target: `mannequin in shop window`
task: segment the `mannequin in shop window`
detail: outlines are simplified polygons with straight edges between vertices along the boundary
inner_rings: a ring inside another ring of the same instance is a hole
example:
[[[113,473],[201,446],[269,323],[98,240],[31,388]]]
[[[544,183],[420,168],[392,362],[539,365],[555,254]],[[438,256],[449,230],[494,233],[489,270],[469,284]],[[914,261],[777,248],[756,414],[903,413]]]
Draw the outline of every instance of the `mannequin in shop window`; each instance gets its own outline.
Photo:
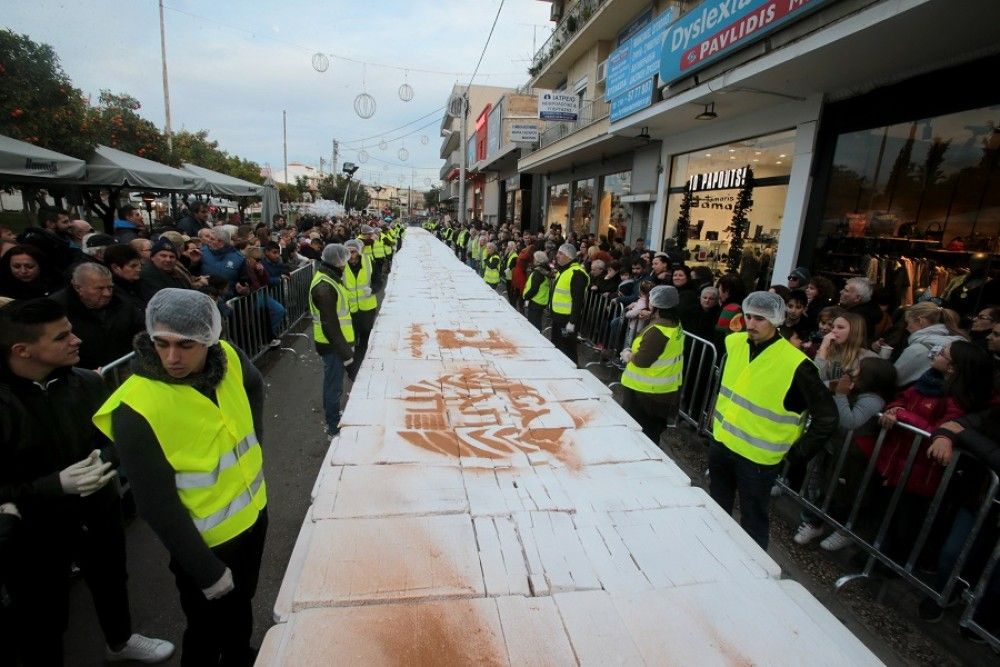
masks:
[[[989,265],[989,256],[984,254],[977,254],[972,256],[968,273],[953,280],[943,292],[942,297],[944,304],[964,317],[968,317],[975,312],[976,307],[1000,302],[1000,284],[989,276],[987,272]]]

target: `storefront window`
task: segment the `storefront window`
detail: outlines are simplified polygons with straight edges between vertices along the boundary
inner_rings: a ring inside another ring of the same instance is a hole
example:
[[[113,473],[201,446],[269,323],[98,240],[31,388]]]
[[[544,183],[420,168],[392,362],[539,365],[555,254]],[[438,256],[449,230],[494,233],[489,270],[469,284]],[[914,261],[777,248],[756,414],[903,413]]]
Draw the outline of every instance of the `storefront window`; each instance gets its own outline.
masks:
[[[511,225],[513,229],[522,229],[522,191],[520,190],[506,192],[506,214],[505,221]]]
[[[692,188],[692,198],[687,248],[692,265],[704,264],[719,270],[724,270],[730,242],[729,228],[732,222],[733,208],[742,185],[751,175],[753,206],[748,215],[750,224],[745,237],[744,252],[750,261],[743,263],[748,273],[744,277],[748,288],[766,287],[770,277],[771,260],[779,239],[794,151],[794,130],[752,138],[673,157],[665,226],[665,238],[673,238],[685,190]]]
[[[821,227],[821,235],[914,239],[940,242],[945,247],[992,251],[1000,229],[1000,175],[997,162],[1000,151],[1000,105],[844,134],[838,137]]]
[[[559,225],[565,234],[567,226],[569,207],[569,184],[560,184],[549,186],[546,225],[546,230],[553,225]]]
[[[595,190],[595,178],[579,180],[574,182],[571,231],[580,236],[592,233]]]
[[[624,240],[630,223],[632,213],[630,204],[621,202],[621,197],[630,194],[631,172],[626,171],[621,173],[605,175],[602,179],[602,188],[598,211],[598,235],[608,237],[612,235],[616,238]]]

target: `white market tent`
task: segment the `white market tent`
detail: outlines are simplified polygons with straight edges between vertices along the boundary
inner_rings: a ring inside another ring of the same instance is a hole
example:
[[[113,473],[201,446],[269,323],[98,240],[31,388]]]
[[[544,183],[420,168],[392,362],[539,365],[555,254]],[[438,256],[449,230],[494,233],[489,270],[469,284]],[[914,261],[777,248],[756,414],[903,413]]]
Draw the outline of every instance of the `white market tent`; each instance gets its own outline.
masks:
[[[87,162],[86,177],[78,183],[84,186],[126,187],[156,191],[210,192],[208,183],[202,178],[190,172],[182,170],[99,144]]]
[[[205,168],[189,163],[182,163],[182,170],[188,172],[196,178],[203,180],[207,183],[209,193],[213,195],[230,197],[253,196],[259,196],[263,186],[251,182]]]
[[[78,179],[84,177],[86,170],[86,163],[82,160],[5,136],[0,135],[0,181],[11,182],[21,182],[44,181],[56,179]]]

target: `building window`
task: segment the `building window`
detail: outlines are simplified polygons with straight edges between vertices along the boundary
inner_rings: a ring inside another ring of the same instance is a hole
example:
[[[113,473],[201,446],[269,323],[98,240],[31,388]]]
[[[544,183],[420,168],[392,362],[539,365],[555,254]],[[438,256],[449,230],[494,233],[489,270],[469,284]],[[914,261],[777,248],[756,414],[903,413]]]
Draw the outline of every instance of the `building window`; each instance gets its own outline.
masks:
[[[595,179],[591,178],[574,181],[573,196],[571,231],[579,237],[593,232],[593,212],[595,193]]]
[[[598,208],[598,234],[609,238],[613,235],[617,239],[624,240],[631,221],[632,213],[632,206],[621,201],[622,196],[630,194],[631,172],[626,171],[615,174],[605,175],[602,179],[601,195]]]
[[[560,184],[550,186],[548,190],[548,197],[546,221],[546,228],[556,225],[565,233],[567,229],[569,206],[569,184]]]

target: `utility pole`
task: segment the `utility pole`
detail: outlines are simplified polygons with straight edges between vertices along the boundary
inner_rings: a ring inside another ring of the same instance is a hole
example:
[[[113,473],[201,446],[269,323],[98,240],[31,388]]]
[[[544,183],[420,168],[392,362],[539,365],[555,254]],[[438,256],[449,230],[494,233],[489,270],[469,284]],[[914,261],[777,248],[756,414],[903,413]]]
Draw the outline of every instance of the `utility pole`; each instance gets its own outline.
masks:
[[[466,223],[466,196],[467,144],[467,133],[468,91],[467,89],[461,93],[461,112],[460,155],[459,190],[459,204],[458,219],[460,223]]]
[[[331,169],[331,173],[335,174],[337,173],[337,169],[339,154],[339,144],[338,140],[334,139],[332,141],[332,154]]]
[[[287,160],[287,114],[285,110],[283,110],[283,150],[284,172],[284,180],[287,185],[288,183],[288,174],[287,169],[288,165]]]
[[[165,133],[167,144],[168,152],[172,152],[172,137],[169,95],[167,62],[166,58],[165,37],[164,9],[163,0],[159,0],[160,37],[161,45],[162,73],[165,109]]]

